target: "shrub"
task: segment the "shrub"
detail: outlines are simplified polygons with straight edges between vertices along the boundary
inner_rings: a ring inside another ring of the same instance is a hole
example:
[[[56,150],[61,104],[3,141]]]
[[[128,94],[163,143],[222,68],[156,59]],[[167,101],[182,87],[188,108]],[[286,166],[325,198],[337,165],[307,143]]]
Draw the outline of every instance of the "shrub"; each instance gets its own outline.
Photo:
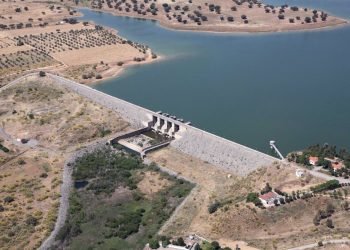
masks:
[[[14,201],[14,198],[12,196],[8,196],[4,198],[4,202],[6,203],[10,203]]]
[[[18,162],[19,165],[25,165],[26,163],[23,159],[19,159]]]
[[[30,215],[26,220],[26,224],[31,226],[35,226],[38,225],[38,219]]]
[[[42,173],[41,175],[40,173],[40,178],[47,178],[48,176],[48,174],[46,173]]]
[[[152,249],[158,249],[160,246],[158,240],[154,239],[152,239],[149,243],[149,247]]]
[[[6,153],[8,153],[10,150],[4,146],[0,143],[0,150],[1,150]]]
[[[310,23],[311,22],[311,18],[309,17],[305,17],[305,21],[306,23]]]
[[[183,238],[181,237],[180,236],[177,240],[177,245],[180,246],[186,246],[186,245]]]
[[[319,192],[320,192],[328,190],[333,190],[339,187],[340,187],[339,181],[337,180],[332,180],[328,181],[324,183],[314,186],[316,187],[311,187],[311,190],[316,193]]]
[[[221,248],[219,243],[217,241],[213,241],[211,244],[213,250],[219,250]]]
[[[220,203],[216,201],[217,202],[215,202],[208,207],[208,211],[210,215],[211,214],[217,211],[217,210],[220,206]]]
[[[335,228],[334,227],[332,219],[328,218],[326,222],[327,227],[331,228]]]

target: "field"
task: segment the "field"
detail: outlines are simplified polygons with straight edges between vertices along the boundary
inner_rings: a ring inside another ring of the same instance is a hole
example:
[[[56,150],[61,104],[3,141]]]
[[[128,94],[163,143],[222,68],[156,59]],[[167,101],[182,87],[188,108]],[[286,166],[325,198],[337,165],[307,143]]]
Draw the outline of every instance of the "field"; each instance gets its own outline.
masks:
[[[60,2],[49,4],[45,2],[10,2],[2,1],[0,5],[0,18],[5,21],[0,27],[0,52],[1,56],[0,63],[0,86],[4,85],[18,76],[27,72],[40,69],[50,71],[58,72],[68,77],[83,83],[90,83],[108,77],[117,75],[127,65],[137,63],[148,62],[157,57],[147,46],[127,40],[117,35],[117,31],[85,22],[79,23],[76,18],[80,14]]]
[[[0,229],[2,233],[0,237],[0,245],[5,249],[35,249],[51,231],[56,220],[62,175],[63,164],[73,151],[110,134],[127,130],[129,125],[117,115],[112,115],[110,111],[60,87],[54,85],[50,80],[45,78],[31,77],[25,81],[0,92],[0,143],[3,147],[0,151]],[[5,146],[8,150],[2,150]]]
[[[171,148],[166,148],[148,155],[151,160],[197,183],[196,187],[190,195],[181,209],[166,223],[161,232],[166,235],[183,236],[195,233],[210,240],[217,240],[224,245],[234,248],[237,241],[243,241],[248,242],[250,246],[260,249],[282,249],[316,242],[330,237],[339,238],[349,236],[349,212],[344,207],[348,192],[348,188],[340,189],[340,193],[335,196],[331,193],[321,194],[305,199],[299,199],[293,202],[283,205],[266,209],[261,209],[246,201],[247,194],[251,192],[260,192],[268,182],[274,188],[290,194],[307,192],[312,187],[324,181],[309,175],[299,178],[295,175],[296,168],[289,165],[274,164],[270,167],[257,170],[243,178],[235,177],[232,173],[228,173],[190,156],[182,154]],[[334,224],[333,230],[326,226],[326,220],[321,220],[320,225],[316,226],[313,221],[318,210],[326,210],[330,203],[336,208],[331,217]],[[209,207],[216,203],[217,210],[209,214]]]
[[[332,26],[346,23],[345,20],[331,16],[322,11],[287,5],[279,6],[264,4],[260,1],[254,0],[222,0],[213,2],[209,2],[205,0],[188,0],[167,1],[145,0],[144,1],[132,0],[106,1],[98,0],[83,1],[84,5],[94,9],[102,10],[111,12],[117,15],[145,18],[158,20],[163,26],[175,29],[186,30],[197,30],[221,32],[262,32],[313,29]],[[72,3],[72,1],[66,1]]]
[[[11,28],[14,24],[15,26],[19,25],[23,28],[42,25],[46,23],[58,22],[65,18],[80,16],[76,12],[69,7],[64,6],[58,1],[55,3],[49,3],[46,1],[33,1],[29,0],[23,1],[15,1],[5,0],[0,3],[0,16],[2,27],[1,25],[0,29]]]
[[[155,238],[158,230],[161,226],[170,216],[173,211],[190,191],[193,185],[188,182],[177,179],[165,173],[160,172],[156,167],[144,165],[140,159],[120,152],[116,153],[106,148],[85,155],[78,159],[74,165],[74,171],[73,176],[76,181],[84,181],[89,183],[84,187],[77,188],[71,193],[69,215],[65,224],[58,236],[62,243],[58,248],[81,249],[93,248],[104,249],[143,249],[146,243]]]

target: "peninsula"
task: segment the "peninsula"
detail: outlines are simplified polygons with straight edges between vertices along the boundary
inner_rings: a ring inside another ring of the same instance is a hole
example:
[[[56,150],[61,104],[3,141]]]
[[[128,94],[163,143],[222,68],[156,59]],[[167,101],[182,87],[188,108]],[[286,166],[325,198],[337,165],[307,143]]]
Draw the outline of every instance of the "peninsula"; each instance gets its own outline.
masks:
[[[163,0],[159,1],[153,0],[109,0],[105,1],[101,0],[90,0],[88,1],[67,1],[72,5],[83,6],[94,9],[109,12],[116,15],[157,20],[164,27],[179,30],[222,32],[274,32],[304,30],[310,30],[334,26],[348,23],[347,20],[330,15],[322,10],[312,9],[296,6],[290,6],[286,4],[281,6],[276,6],[256,0],[222,0],[218,1],[198,0]]]
[[[116,30],[87,22],[80,22],[76,19],[82,15],[72,8],[60,2],[52,3],[29,1],[22,2],[4,1],[0,3],[0,17],[2,21],[0,28],[0,77],[0,86],[16,78],[21,74],[28,73],[34,70],[43,70],[58,73],[82,83],[87,84],[118,75],[128,65],[149,62],[157,58],[148,46],[126,39],[118,35]]]

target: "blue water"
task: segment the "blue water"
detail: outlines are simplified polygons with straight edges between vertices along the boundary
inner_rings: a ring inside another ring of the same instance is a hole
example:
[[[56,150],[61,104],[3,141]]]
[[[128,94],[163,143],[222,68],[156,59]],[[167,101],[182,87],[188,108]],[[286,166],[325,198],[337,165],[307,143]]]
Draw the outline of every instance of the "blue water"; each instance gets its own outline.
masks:
[[[77,189],[81,189],[83,188],[89,184],[89,182],[85,180],[80,180],[82,181],[75,181],[74,183],[74,187]]]
[[[120,77],[105,81],[94,88],[156,111],[161,110],[190,121],[198,127],[264,152],[268,152],[268,141],[274,139],[283,154],[316,143],[329,143],[350,149],[350,26],[320,31],[259,34],[240,34],[232,35],[173,31],[162,28],[156,22],[116,16],[82,9],[85,20],[92,20],[99,24],[116,28],[122,36],[148,45],[157,53],[165,58],[155,63],[131,67]],[[322,9],[345,18],[350,18],[350,0],[321,0],[317,1],[303,0],[284,1],[270,0],[268,2],[279,5],[286,3]]]

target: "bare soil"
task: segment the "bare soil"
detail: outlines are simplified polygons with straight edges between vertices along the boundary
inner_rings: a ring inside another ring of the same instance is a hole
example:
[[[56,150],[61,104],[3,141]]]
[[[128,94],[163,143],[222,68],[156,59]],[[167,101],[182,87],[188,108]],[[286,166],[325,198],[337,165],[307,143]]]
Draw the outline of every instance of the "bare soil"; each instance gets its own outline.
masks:
[[[348,236],[349,232],[348,218],[350,214],[341,207],[345,199],[337,199],[327,196],[319,196],[304,200],[299,200],[280,206],[267,209],[260,209],[250,203],[246,203],[246,197],[249,192],[259,192],[268,183],[273,187],[289,193],[308,190],[312,186],[323,182],[323,180],[307,175],[301,178],[295,175],[296,167],[289,165],[283,165],[276,163],[266,168],[258,169],[245,178],[236,177],[234,173],[230,173],[185,154],[179,152],[172,148],[166,148],[147,155],[151,160],[198,184],[187,199],[185,203],[168,222],[162,229],[160,233],[173,236],[184,236],[194,233],[210,240],[217,240],[227,246],[235,246],[237,241],[249,242],[248,247],[262,249],[283,249],[316,242],[321,239],[334,238]],[[330,202],[336,207],[335,212],[332,216],[335,228],[331,229],[326,226],[325,220],[322,221],[320,226],[315,226],[312,220],[319,209],[325,210]],[[216,201],[223,205],[213,214],[209,214],[208,207]]]
[[[6,249],[36,249],[53,228],[57,214],[62,173],[64,163],[71,153],[77,149],[111,134],[127,130],[129,125],[123,119],[113,112],[87,100],[63,88],[56,86],[49,79],[33,77],[27,81],[0,92],[0,138],[1,144],[11,150],[7,153],[0,151],[0,204],[6,210],[0,213],[0,245]],[[30,147],[30,142],[23,144],[16,139],[36,140],[38,145]],[[8,196],[14,197],[14,201],[9,203],[4,200]],[[34,217],[36,222],[32,225],[28,219]]]
[[[205,0],[196,0],[188,1],[184,0],[170,1],[165,0],[159,1],[137,1],[134,3],[130,0],[116,3],[108,1],[97,0],[84,2],[84,5],[91,8],[110,12],[117,15],[145,18],[159,21],[162,26],[173,29],[199,31],[228,32],[272,32],[315,29],[334,26],[347,23],[347,21],[343,19],[328,15],[324,20],[321,18],[322,10],[317,10],[316,14],[313,13],[313,9],[305,9],[299,6],[297,10],[293,10],[288,6],[276,6],[266,5],[253,0],[251,5],[248,1],[238,1],[222,0],[209,2]],[[306,17],[311,18],[310,22],[306,22]],[[158,12],[153,10],[158,8]],[[315,15],[315,20],[311,19]],[[67,1],[68,5],[71,2]]]

